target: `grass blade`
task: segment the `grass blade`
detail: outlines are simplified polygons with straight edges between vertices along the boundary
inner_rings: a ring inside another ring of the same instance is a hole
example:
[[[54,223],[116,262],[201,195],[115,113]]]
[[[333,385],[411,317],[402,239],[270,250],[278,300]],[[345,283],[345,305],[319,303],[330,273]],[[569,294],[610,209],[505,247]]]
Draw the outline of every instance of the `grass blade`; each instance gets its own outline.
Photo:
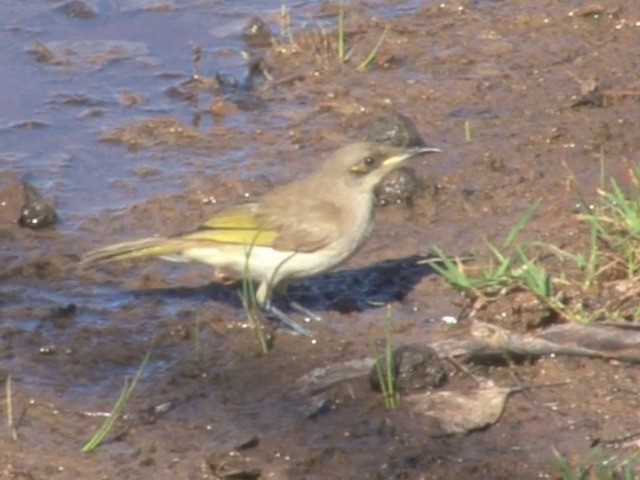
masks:
[[[131,395],[135,389],[150,358],[154,344],[146,354],[135,375],[131,380],[125,378],[125,383],[121,392],[112,410],[101,426],[91,439],[82,447],[82,453],[90,453],[98,447],[105,440],[123,411]]]

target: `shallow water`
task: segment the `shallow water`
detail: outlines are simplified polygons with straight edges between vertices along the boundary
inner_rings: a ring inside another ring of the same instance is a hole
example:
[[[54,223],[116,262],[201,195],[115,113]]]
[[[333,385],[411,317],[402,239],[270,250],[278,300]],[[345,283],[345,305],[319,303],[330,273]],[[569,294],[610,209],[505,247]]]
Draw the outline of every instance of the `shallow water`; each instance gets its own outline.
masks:
[[[45,195],[56,198],[63,218],[62,228],[74,229],[74,223],[69,221],[69,216],[85,216],[107,208],[118,209],[179,187],[188,179],[169,181],[188,172],[185,162],[193,153],[178,151],[129,153],[120,146],[99,141],[99,133],[132,120],[169,113],[180,121],[190,122],[190,113],[183,102],[172,101],[166,94],[167,88],[189,78],[193,70],[192,45],[203,47],[203,70],[241,75],[244,67],[239,51],[243,46],[238,30],[252,14],[273,14],[274,8],[266,2],[258,2],[255,10],[243,11],[225,2],[159,2],[158,10],[153,9],[154,1],[147,10],[144,2],[135,2],[139,7],[121,7],[115,2],[95,2],[97,17],[84,20],[71,17],[57,11],[54,4],[38,2],[22,2],[3,12],[12,23],[1,31],[4,55],[2,77],[3,110],[0,119],[4,127],[0,168],[14,170],[29,176]],[[82,55],[71,57],[71,65],[38,63],[29,52],[37,42],[50,46],[86,48]],[[160,169],[164,174],[130,185],[132,171],[146,165]],[[141,96],[143,105],[126,107],[119,99],[126,93]],[[232,23],[238,28],[221,36],[214,36],[212,32]],[[121,51],[112,55],[106,42],[121,42]],[[28,122],[40,126],[32,129],[22,125]],[[207,160],[206,152],[198,156]]]
[[[170,98],[167,90],[190,78],[194,68],[192,47],[202,47],[201,75],[223,72],[237,78],[245,76],[246,64],[240,53],[246,49],[241,37],[242,27],[255,15],[265,19],[277,33],[281,3],[272,1],[251,2],[251,7],[230,2],[172,1],[125,2],[96,1],[84,3],[96,12],[95,18],[81,19],[59,11],[62,3],[28,2],[11,3],[3,8],[2,48],[0,59],[3,65],[0,87],[3,105],[0,115],[0,173],[8,169],[27,176],[49,197],[55,197],[64,220],[60,228],[72,230],[79,219],[107,208],[120,209],[156,195],[175,191],[186,186],[195,156],[209,171],[229,170],[234,174],[242,171],[242,159],[259,155],[260,143],[250,141],[222,158],[213,158],[205,152],[193,152],[176,149],[166,152],[150,151],[128,152],[120,146],[98,141],[101,133],[130,121],[166,114],[186,124],[191,123],[194,112],[187,103]],[[277,114],[262,115],[243,111],[224,121],[225,126],[236,127],[248,133],[258,128],[268,130],[281,127]],[[38,63],[30,52],[38,42],[63,51],[73,48],[81,52],[67,58],[70,64]],[[317,16],[315,2],[298,2],[290,6],[294,28],[300,28]],[[133,171],[143,167],[158,169],[161,173],[130,185]],[[126,106],[125,94],[140,96],[142,105]],[[378,13],[389,14],[412,7],[404,5],[381,8]],[[211,119],[205,118],[201,130],[212,127]]]

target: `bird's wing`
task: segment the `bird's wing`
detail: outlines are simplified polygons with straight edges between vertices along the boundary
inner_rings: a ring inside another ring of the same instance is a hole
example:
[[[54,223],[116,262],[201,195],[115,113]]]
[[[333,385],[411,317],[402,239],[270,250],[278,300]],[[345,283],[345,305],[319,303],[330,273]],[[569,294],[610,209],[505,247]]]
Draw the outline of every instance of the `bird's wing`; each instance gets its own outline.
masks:
[[[274,239],[272,247],[279,250],[310,253],[322,249],[339,238],[340,230],[340,209],[336,204],[330,201],[317,201],[307,205],[296,205],[297,209],[292,207],[298,214],[282,215],[278,220],[278,234]]]
[[[197,230],[178,236],[185,240],[217,242],[271,247],[281,251],[313,252],[326,246],[337,239],[338,234],[339,208],[332,202],[321,201],[302,207],[288,203],[275,205],[251,203],[244,204],[221,211],[202,223]]]
[[[275,228],[266,228],[260,224],[256,214],[258,205],[254,203],[246,203],[218,212],[200,225],[196,230],[177,236],[181,239],[193,241],[214,242],[263,246],[271,246],[278,233]]]

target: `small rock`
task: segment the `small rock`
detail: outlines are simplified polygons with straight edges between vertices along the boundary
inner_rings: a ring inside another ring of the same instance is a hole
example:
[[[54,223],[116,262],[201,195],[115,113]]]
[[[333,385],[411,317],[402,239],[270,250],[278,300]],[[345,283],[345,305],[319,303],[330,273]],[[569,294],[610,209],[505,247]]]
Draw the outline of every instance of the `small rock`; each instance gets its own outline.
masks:
[[[432,388],[437,388],[443,385],[447,378],[447,374],[441,361],[434,349],[425,345],[420,345],[419,344],[402,346],[397,349],[394,355],[397,371],[397,376],[398,388],[401,392],[406,391],[417,391]]]
[[[404,393],[421,391],[442,386],[447,378],[447,373],[440,359],[434,349],[425,345],[413,344],[399,347],[393,354],[393,366],[396,390]],[[369,378],[371,387],[376,390],[381,391],[378,369],[375,364],[370,371]],[[385,370],[386,360],[383,355],[378,361],[380,366]]]
[[[408,117],[402,114],[393,114],[388,116],[377,118],[364,127],[364,134],[365,140],[375,142],[384,143],[403,148],[413,148],[422,147],[427,145],[420,135],[413,121]],[[395,204],[412,205],[415,197],[428,185],[424,185],[419,180],[414,170],[409,167],[400,167],[387,175],[375,189],[376,204],[380,206]],[[429,188],[433,196],[435,192],[434,188]]]
[[[59,329],[63,329],[67,328],[72,325],[77,311],[76,304],[70,303],[63,306],[58,306],[52,309],[50,313],[49,318],[54,326]]]
[[[263,20],[258,17],[252,17],[242,31],[242,37],[246,45],[250,47],[270,47],[273,43],[273,35],[271,29]]]
[[[205,457],[205,461],[212,473],[218,478],[227,480],[236,479],[250,480],[260,478],[261,474],[261,469],[254,466],[255,460],[246,458],[235,451],[230,452],[212,452]]]
[[[180,403],[180,399],[174,398],[142,410],[136,413],[136,419],[140,424],[147,425],[154,424],[157,420],[171,411]]]
[[[382,206],[392,204],[401,204],[412,205],[414,198],[419,191],[421,186],[420,182],[412,168],[403,166],[387,174],[375,189],[374,193],[377,205]]]
[[[599,108],[604,106],[604,98],[602,86],[596,79],[592,78],[581,83],[581,91],[580,95],[576,96],[571,104],[571,108],[577,108],[586,106],[589,107],[595,107]]]
[[[53,207],[45,201],[35,187],[26,181],[23,181],[24,202],[18,222],[20,226],[33,229],[44,228],[52,226],[57,222],[58,217]]]
[[[331,412],[334,406],[334,402],[329,398],[324,395],[320,394],[311,398],[303,407],[301,410],[303,417],[310,420],[317,420],[318,418]]]
[[[573,17],[590,19],[619,18],[620,14],[620,7],[612,8],[608,8],[603,5],[597,4],[587,4],[577,7],[576,9],[569,11],[569,16]]]
[[[219,72],[215,74],[215,80],[217,88],[223,93],[228,94],[235,92],[248,92],[254,89],[256,79],[263,78],[268,78],[269,74],[267,73],[265,64],[263,58],[250,56],[247,61],[247,70],[245,76],[240,80],[223,72]]]
[[[72,0],[63,3],[55,8],[57,11],[69,17],[85,20],[97,17],[97,12],[91,6],[84,2],[80,0]]]
[[[254,448],[258,447],[258,446],[260,442],[260,438],[256,435],[255,435],[241,442],[236,446],[236,450],[245,450]]]
[[[402,114],[394,114],[376,119],[364,127],[366,140],[375,142],[384,143],[399,147],[405,148],[422,147],[427,145],[419,133],[413,121],[408,117]]]
[[[51,62],[55,59],[55,55],[53,51],[43,44],[38,41],[29,51],[35,58],[37,62],[42,63],[47,63]]]

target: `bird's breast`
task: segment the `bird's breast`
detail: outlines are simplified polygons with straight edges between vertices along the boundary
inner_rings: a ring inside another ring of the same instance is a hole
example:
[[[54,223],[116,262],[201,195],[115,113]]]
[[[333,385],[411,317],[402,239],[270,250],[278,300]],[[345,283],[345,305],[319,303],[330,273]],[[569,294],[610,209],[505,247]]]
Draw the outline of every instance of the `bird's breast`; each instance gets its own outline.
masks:
[[[362,198],[356,202],[344,209],[344,217],[342,221],[342,229],[339,242],[342,248],[349,251],[347,258],[354,254],[365,242],[371,234],[373,227],[373,202],[368,198]]]

